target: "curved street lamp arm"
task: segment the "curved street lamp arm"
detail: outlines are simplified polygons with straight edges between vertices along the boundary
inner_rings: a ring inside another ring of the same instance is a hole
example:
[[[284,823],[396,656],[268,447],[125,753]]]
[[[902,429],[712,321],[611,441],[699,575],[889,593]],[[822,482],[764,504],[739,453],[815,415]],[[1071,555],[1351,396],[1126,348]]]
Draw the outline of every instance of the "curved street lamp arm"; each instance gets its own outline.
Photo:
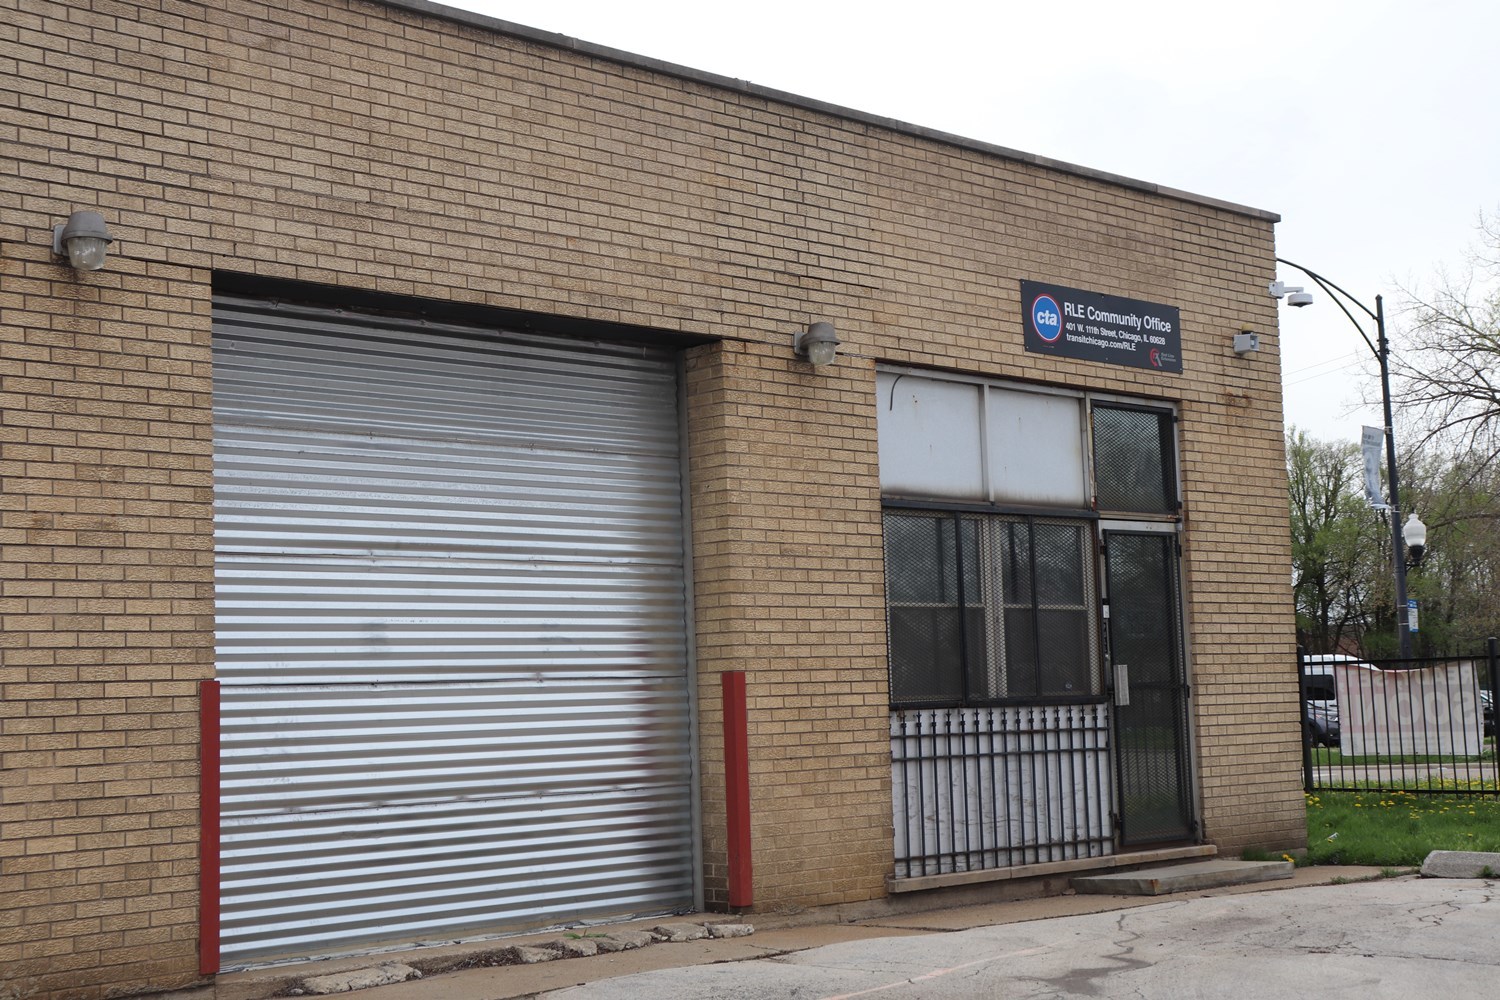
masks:
[[[1377,314],[1352,295],[1330,280],[1303,266],[1280,257],[1274,257],[1277,262],[1290,266],[1302,272],[1326,288],[1331,289],[1344,297],[1357,306],[1372,319],[1378,319]]]
[[[1308,272],[1309,277],[1321,288],[1328,293],[1329,297],[1351,321],[1374,356],[1379,360],[1381,356],[1380,351],[1370,339],[1360,323],[1344,304],[1340,297],[1333,292],[1337,288],[1319,277]],[[1360,305],[1356,300],[1355,305]]]
[[[1380,350],[1371,341],[1361,324],[1345,305],[1345,298],[1379,323],[1380,317],[1338,285],[1309,269],[1283,258],[1275,257],[1276,261],[1299,270],[1310,278],[1329,295],[1330,299],[1338,306],[1355,327],[1371,352],[1378,360],[1381,356]]]
[[[1380,370],[1391,521],[1391,550],[1394,572],[1398,646],[1402,659],[1409,658],[1411,654],[1411,635],[1407,596],[1406,565],[1402,534],[1398,470],[1389,379],[1388,350],[1382,298],[1376,295],[1374,312],[1336,284],[1305,267],[1277,256],[1277,262],[1291,267],[1305,274],[1327,293],[1351,321],[1376,357]],[[1361,324],[1345,305],[1346,301],[1356,306],[1374,320],[1377,330],[1378,348],[1370,339]]]

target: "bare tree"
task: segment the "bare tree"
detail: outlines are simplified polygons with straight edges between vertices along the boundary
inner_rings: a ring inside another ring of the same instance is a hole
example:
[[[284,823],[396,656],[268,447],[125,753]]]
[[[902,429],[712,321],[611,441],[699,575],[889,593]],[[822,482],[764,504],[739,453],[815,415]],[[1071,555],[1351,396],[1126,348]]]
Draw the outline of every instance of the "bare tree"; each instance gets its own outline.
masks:
[[[1490,468],[1500,454],[1500,221],[1481,215],[1478,239],[1461,274],[1440,273],[1431,292],[1406,292],[1409,325],[1400,350],[1392,353],[1393,399],[1423,426],[1423,444],[1433,443],[1465,458],[1465,464],[1477,473]]]

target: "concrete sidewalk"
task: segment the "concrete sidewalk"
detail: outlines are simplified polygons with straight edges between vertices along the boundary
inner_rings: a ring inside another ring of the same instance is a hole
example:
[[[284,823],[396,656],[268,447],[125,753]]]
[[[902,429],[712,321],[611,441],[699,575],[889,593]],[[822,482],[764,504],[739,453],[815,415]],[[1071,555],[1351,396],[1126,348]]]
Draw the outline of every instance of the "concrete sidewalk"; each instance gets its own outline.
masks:
[[[1199,895],[1120,910],[973,928],[950,933],[850,942],[749,962],[680,968],[603,980],[542,995],[551,1000],[778,1000],[997,1000],[1417,1000],[1495,996],[1500,960],[1495,944],[1500,918],[1494,880],[1411,878],[1227,895]]]
[[[665,917],[566,931],[263,968],[220,975],[213,985],[167,994],[162,1000],[262,1000],[279,996],[312,995],[311,985],[336,988],[343,983],[390,983],[359,988],[350,995],[360,1000],[499,1000],[534,997],[556,990],[666,970],[782,957],[831,945],[854,945],[886,938],[952,934],[960,931],[1159,905],[1169,901],[1244,894],[1273,895],[1280,890],[1378,878],[1380,869],[1348,867],[1299,867],[1289,880],[1155,896],[1067,895],[1012,902],[992,903],[841,921],[833,911],[729,917],[718,913]],[[513,951],[545,943],[577,942],[584,951],[606,934],[624,941],[664,925],[719,925],[721,933],[744,933],[746,924],[754,929],[746,936],[709,937],[528,964]],[[385,964],[405,967],[383,976],[380,971]],[[421,978],[405,978],[416,969]]]

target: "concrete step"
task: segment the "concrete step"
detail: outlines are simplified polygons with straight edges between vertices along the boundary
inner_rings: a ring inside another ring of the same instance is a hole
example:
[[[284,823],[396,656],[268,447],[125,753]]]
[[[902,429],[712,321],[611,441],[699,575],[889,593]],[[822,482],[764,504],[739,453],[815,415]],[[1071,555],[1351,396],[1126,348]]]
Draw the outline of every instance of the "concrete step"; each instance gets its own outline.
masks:
[[[1294,864],[1286,861],[1245,861],[1229,859],[1212,859],[1113,873],[1076,877],[1070,881],[1077,893],[1127,895],[1158,895],[1293,878]]]

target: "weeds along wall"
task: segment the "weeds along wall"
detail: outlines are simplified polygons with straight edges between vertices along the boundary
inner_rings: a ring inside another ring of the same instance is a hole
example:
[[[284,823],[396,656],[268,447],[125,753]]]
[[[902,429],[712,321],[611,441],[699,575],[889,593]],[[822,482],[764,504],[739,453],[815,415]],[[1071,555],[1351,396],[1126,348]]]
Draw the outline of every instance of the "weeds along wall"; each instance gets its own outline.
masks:
[[[1225,852],[1303,842],[1276,317],[1265,287],[1273,275],[1272,215],[783,96],[425,4],[321,0],[101,3],[0,0],[0,349],[3,698],[0,702],[0,996],[87,998],[198,978],[198,681],[214,677],[210,319],[216,274],[358,291],[686,334],[708,342],[684,352],[705,902],[726,902],[718,672],[747,671],[756,906],[767,909],[879,899],[891,870],[891,779],[875,379],[877,361],[1166,400],[1179,407],[1188,630],[1203,833]],[[1183,375],[1056,359],[1023,352],[1018,281],[1024,277],[1181,307]],[[51,254],[51,227],[81,207],[102,212],[116,238],[103,271],[74,272]],[[814,320],[834,322],[843,345],[836,365],[817,372],[791,355],[791,336]],[[1261,352],[1238,358],[1229,343],[1240,329],[1261,331]]]

